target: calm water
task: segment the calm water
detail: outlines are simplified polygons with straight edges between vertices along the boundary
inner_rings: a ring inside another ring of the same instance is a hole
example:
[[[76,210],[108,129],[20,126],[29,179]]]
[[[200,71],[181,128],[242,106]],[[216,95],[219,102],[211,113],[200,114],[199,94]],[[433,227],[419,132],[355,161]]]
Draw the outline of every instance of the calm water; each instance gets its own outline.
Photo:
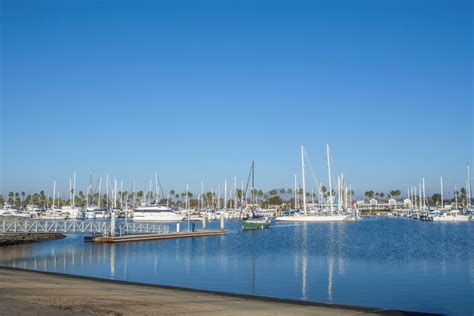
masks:
[[[0,248],[0,264],[9,266],[155,284],[159,284],[320,302],[456,314],[474,314],[474,223],[436,223],[394,218],[366,218],[359,222],[325,223],[275,223],[272,229],[264,231],[241,231],[239,223],[235,221],[225,222],[230,234],[226,236],[117,244],[101,244],[85,243],[81,236],[69,236],[63,240],[27,245]],[[214,221],[209,228],[217,228],[219,223]]]

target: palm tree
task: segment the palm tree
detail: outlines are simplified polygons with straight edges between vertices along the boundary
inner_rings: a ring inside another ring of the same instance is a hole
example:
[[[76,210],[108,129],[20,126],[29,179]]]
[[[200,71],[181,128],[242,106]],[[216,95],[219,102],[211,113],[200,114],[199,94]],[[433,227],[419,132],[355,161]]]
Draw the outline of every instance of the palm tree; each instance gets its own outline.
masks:
[[[13,200],[14,194],[13,192],[9,192],[8,195],[8,204],[13,205]]]
[[[372,190],[371,191],[367,191],[363,194],[370,199],[374,196],[374,192]]]
[[[324,186],[321,187],[321,192],[322,192],[324,197],[326,198],[327,196],[326,191],[327,193],[327,188]]]

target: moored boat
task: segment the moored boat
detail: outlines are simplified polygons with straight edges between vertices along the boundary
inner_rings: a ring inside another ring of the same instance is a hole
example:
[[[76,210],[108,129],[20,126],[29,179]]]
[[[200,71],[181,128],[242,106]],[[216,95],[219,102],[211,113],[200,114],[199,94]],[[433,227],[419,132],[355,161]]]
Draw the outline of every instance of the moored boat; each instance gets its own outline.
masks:
[[[180,214],[175,213],[173,210],[166,206],[162,205],[157,205],[153,206],[143,206],[135,208],[133,214],[133,221],[154,221],[173,222],[180,221],[184,220],[185,216]]]

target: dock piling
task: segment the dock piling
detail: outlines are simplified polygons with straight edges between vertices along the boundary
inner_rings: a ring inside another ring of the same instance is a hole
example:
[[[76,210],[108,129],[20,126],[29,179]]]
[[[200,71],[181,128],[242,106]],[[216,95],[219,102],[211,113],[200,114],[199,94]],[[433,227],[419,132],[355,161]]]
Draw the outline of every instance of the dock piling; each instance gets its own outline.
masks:
[[[223,230],[224,230],[224,214],[221,214],[220,217],[220,229]]]
[[[202,222],[202,226],[203,230],[206,230],[206,215],[203,215]]]
[[[110,230],[111,229],[110,233],[113,238],[115,235],[115,224],[116,220],[114,215],[112,212],[111,217],[111,226]]]
[[[180,224],[179,221],[176,225],[176,232],[180,232]]]

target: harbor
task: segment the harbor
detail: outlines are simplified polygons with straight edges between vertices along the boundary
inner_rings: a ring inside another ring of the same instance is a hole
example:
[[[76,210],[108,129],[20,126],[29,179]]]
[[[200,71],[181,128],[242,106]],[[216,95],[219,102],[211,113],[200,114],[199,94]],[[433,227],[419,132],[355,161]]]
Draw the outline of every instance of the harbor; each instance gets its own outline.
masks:
[[[188,1],[2,0],[0,115],[0,315],[421,315],[474,316],[473,84],[474,2],[465,0],[311,1],[228,1],[198,0]]]
[[[274,222],[268,230],[242,230],[240,220],[227,220],[224,227],[228,234],[216,236],[110,243],[93,243],[83,240],[89,234],[67,234],[65,239],[13,246],[2,247],[0,253],[0,266],[148,284],[191,288],[201,290],[280,298],[307,302],[377,308],[383,310],[405,310],[453,315],[473,313],[472,301],[474,273],[474,250],[471,244],[474,232],[472,222],[435,223],[390,216],[370,216],[357,221],[327,222]],[[220,231],[220,221],[211,221],[206,224],[206,231]],[[201,222],[195,222],[195,231],[203,230]],[[171,223],[169,231],[176,231],[176,223]],[[182,223],[181,231],[187,231],[187,223]]]

